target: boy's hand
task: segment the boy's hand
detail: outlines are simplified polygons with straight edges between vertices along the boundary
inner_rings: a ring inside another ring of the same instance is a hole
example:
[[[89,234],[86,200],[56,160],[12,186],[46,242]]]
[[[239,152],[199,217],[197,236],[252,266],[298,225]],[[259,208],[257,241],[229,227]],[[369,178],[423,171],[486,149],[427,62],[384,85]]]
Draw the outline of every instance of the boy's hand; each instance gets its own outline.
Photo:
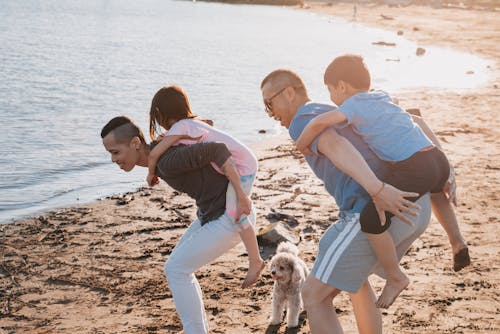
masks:
[[[252,207],[252,203],[250,199],[247,195],[238,196],[237,201],[237,205],[235,219],[235,223],[238,223],[243,215],[249,215]]]
[[[411,220],[407,218],[404,214],[408,214],[416,217],[418,213],[414,210],[420,210],[420,206],[404,198],[407,197],[418,197],[418,193],[404,192],[388,184],[385,184],[382,189],[377,195],[372,197],[378,213],[382,225],[385,225],[385,211],[389,211],[404,222],[411,226],[414,225]]]
[[[152,187],[158,184],[159,182],[159,180],[157,176],[153,174],[149,173],[148,172],[147,179],[148,186]]]

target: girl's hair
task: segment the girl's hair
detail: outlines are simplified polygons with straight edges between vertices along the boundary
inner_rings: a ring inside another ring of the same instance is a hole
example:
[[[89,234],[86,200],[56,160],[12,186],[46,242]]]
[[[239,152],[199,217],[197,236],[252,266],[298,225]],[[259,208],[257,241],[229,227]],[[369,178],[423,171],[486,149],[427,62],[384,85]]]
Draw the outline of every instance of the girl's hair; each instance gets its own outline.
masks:
[[[187,119],[191,119],[197,117],[191,111],[188,97],[184,90],[180,87],[175,85],[162,87],[155,95],[152,100],[150,112],[150,121],[149,132],[152,140],[156,140],[156,134],[160,132],[160,126],[168,131],[169,127],[168,121],[172,119],[178,120]]]

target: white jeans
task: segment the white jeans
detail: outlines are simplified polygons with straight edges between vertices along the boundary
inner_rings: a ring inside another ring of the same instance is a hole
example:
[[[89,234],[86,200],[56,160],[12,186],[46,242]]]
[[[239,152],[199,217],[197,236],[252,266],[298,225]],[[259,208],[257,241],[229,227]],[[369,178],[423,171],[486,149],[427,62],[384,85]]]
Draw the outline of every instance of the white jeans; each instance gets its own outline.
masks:
[[[202,297],[202,293],[198,281],[193,273],[201,267],[214,260],[238,244],[241,240],[239,236],[238,227],[226,214],[202,226],[198,218],[190,225],[176,245],[164,267],[164,272],[167,278],[170,289],[172,293],[175,305],[186,334],[203,334],[208,333],[208,323],[205,312]],[[251,211],[253,217],[250,221],[255,222],[255,212]]]

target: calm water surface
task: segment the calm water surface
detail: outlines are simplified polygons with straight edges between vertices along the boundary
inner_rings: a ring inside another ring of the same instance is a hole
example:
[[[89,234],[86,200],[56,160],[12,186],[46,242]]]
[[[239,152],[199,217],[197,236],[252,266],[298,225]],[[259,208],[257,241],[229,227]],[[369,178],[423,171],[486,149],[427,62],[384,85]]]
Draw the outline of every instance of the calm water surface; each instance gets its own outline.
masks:
[[[110,118],[122,114],[129,115],[147,131],[149,103],[157,89],[166,84],[180,84],[188,92],[194,112],[203,117],[214,119],[218,128],[229,132],[248,144],[283,131],[263,113],[259,84],[267,73],[279,67],[291,68],[303,76],[314,100],[328,101],[328,94],[322,82],[323,70],[335,55],[348,52],[363,54],[371,68],[375,86],[390,91],[418,86],[468,89],[487,83],[487,62],[475,56],[429,47],[424,57],[415,56],[416,45],[390,32],[367,28],[342,20],[294,9],[268,6],[240,6],[198,2],[158,0],[99,0],[77,1],[49,0],[1,0],[0,9],[0,223],[53,208],[85,202],[119,192],[125,192],[145,185],[146,170],[137,168],[127,175],[111,163],[99,136],[101,128]],[[376,41],[396,42],[398,47],[384,47],[372,45]],[[257,134],[260,129],[268,131],[265,135]]]

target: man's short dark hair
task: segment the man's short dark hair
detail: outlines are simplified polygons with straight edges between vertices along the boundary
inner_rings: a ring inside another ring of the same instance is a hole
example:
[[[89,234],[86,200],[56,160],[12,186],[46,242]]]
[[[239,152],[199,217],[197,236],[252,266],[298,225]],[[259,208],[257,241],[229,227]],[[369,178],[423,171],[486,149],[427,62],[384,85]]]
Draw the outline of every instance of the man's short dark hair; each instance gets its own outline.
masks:
[[[309,97],[308,96],[307,90],[303,81],[298,74],[288,69],[279,69],[270,73],[262,80],[261,85],[261,89],[269,82],[274,86],[276,84],[278,89],[284,88],[290,86],[298,93],[305,97]]]
[[[337,86],[339,81],[341,80],[347,83],[356,89],[369,91],[371,84],[371,78],[367,67],[362,57],[358,55],[347,54],[335,58],[326,69],[324,75],[324,83],[327,85]]]
[[[119,116],[112,119],[102,128],[101,133],[101,138],[105,138],[109,133],[113,132],[116,140],[120,143],[128,143],[134,137],[138,137],[144,145],[146,142],[143,134],[139,127],[129,118],[126,116]]]

